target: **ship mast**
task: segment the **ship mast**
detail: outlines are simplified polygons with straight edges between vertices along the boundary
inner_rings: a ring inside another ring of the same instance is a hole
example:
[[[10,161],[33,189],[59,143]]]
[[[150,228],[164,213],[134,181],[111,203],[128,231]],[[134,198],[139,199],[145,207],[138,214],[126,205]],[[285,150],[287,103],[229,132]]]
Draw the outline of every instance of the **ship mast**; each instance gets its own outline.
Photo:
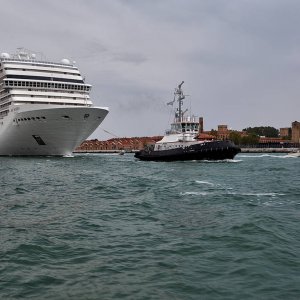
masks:
[[[178,116],[178,121],[181,122],[183,121],[183,114],[182,110],[183,100],[185,99],[185,95],[183,93],[182,88],[181,88],[184,82],[183,80],[178,86],[179,87],[175,89],[174,96],[175,98],[177,95],[178,107],[178,111],[177,118]]]

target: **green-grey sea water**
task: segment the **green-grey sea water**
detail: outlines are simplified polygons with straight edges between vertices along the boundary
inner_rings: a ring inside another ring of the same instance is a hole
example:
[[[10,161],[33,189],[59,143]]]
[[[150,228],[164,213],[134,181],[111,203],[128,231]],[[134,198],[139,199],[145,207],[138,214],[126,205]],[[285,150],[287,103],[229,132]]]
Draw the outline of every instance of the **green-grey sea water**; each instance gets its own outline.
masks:
[[[0,299],[300,299],[300,158],[290,158],[283,154],[269,155],[239,154],[233,161],[217,162],[176,162],[162,163],[136,161],[132,154],[119,155],[83,154],[68,158],[20,158],[0,157],[1,190],[0,211]]]

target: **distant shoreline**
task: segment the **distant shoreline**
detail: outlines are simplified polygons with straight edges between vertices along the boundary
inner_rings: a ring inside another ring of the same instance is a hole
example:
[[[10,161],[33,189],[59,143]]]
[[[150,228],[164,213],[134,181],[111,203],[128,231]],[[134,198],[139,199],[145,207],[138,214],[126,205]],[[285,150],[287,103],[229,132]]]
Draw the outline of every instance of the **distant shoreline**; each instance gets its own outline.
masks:
[[[298,148],[241,148],[241,153],[287,153],[294,152],[298,150]],[[72,152],[75,153],[94,153],[113,154],[119,154],[124,151],[122,150],[76,150]],[[125,150],[125,153],[134,153],[140,150]]]
[[[96,153],[113,154],[117,154],[124,153],[124,150],[74,150],[73,153]],[[125,153],[134,153],[140,150],[125,150]]]

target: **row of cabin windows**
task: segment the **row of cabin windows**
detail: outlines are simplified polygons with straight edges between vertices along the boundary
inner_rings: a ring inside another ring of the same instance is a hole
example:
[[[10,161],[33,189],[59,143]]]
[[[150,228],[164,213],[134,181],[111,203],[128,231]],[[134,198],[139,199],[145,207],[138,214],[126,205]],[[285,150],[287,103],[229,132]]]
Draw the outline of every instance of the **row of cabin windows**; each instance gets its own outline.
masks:
[[[28,101],[24,101],[18,102],[20,101],[14,101],[15,104],[44,104],[61,105],[66,105],[81,106],[85,106],[84,104],[80,103],[73,103],[55,102],[44,102]],[[1,105],[0,106],[0,110],[4,109],[11,105],[11,102],[8,102]],[[8,110],[4,110],[0,113],[2,114],[2,113],[7,111],[8,113]]]
[[[3,89],[1,90],[0,88],[0,97],[3,95],[8,95],[9,93],[7,90]]]
[[[11,105],[11,102],[6,102],[8,103],[5,103],[1,105],[0,104],[0,109],[7,107]]]
[[[199,123],[182,123],[180,124],[173,124],[171,128],[171,130],[186,132],[194,131],[198,131],[199,127]]]
[[[32,81],[32,82],[36,80],[39,81],[43,80],[44,81],[64,82],[69,83],[75,83],[84,84],[84,80],[82,79],[75,79],[65,78],[61,78],[50,76],[41,76],[23,75],[19,75],[15,74],[15,75],[8,74],[7,73],[6,78],[13,78],[8,80],[16,80],[14,79],[23,80],[28,80]]]
[[[167,149],[182,148],[184,148],[184,145],[170,145],[172,146],[168,145],[158,145],[157,148],[158,150],[165,149],[163,150]]]
[[[9,110],[5,110],[0,112],[0,117],[2,118],[8,115]]]
[[[31,101],[13,101],[14,104],[31,104],[48,105],[64,105],[69,106],[67,105],[78,106],[91,106],[89,105],[88,105],[80,103],[73,103],[57,102],[47,102]]]
[[[88,101],[89,99],[89,97],[74,97],[72,93],[72,96],[67,94],[63,96],[59,96],[43,95],[39,95],[21,94],[13,94],[10,96],[11,95],[6,96],[0,100],[3,101],[3,99],[6,99],[12,96],[13,97],[34,98],[44,98],[61,99],[66,99],[83,100]]]
[[[59,89],[70,90],[89,91],[90,91],[90,86],[81,85],[67,84],[48,82],[41,82],[23,81],[4,81],[5,83],[5,87],[33,87],[50,88]]]
[[[188,131],[197,131],[199,127],[199,124],[197,123],[182,123],[182,130],[183,132]]]
[[[9,100],[10,96],[8,95],[5,96],[4,94],[2,97],[0,93],[0,104],[8,100]]]
[[[39,120],[44,120],[47,118],[43,116],[41,117],[34,117],[22,118],[14,119],[13,122],[27,121],[34,120],[32,121]]]
[[[18,97],[31,98],[38,98],[55,99],[63,99],[74,100],[89,101],[89,98],[85,98],[71,97],[63,96],[65,97],[59,96],[52,96],[34,95],[14,95]],[[12,97],[10,96],[12,95],[8,95],[0,99],[0,103],[5,101]]]
[[[7,95],[5,96],[0,99],[0,103],[2,103],[11,98],[11,96],[9,95]]]
[[[43,72],[43,73],[47,72],[47,70],[33,69],[29,69],[13,68],[9,68],[5,67],[4,70],[15,70],[20,71],[20,70],[24,71],[35,72]],[[51,70],[51,73],[62,74],[67,75],[80,76],[80,74],[79,73],[75,73],[60,71]]]

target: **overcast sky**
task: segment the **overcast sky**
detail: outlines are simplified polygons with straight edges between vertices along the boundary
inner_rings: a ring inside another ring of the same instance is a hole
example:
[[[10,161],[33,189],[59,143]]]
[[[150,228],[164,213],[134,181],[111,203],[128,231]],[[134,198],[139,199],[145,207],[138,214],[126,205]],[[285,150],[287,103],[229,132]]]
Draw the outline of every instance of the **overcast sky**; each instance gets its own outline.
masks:
[[[226,124],[231,128],[239,130],[251,126],[260,126],[289,127],[292,121],[300,120],[300,0],[294,0],[29,0],[0,0],[0,35],[1,47],[0,52],[15,52],[16,48],[23,47],[43,54],[49,60],[59,61],[63,58],[74,60],[82,74],[93,87],[91,97],[95,106],[107,106],[111,109],[109,115],[90,138],[107,139],[113,137],[102,130],[106,130],[120,137],[160,135],[167,129],[171,114],[171,107],[165,104],[173,99],[174,88],[184,79],[184,92],[189,95],[184,102],[194,115],[203,116],[205,130],[216,129],[218,124]]]

